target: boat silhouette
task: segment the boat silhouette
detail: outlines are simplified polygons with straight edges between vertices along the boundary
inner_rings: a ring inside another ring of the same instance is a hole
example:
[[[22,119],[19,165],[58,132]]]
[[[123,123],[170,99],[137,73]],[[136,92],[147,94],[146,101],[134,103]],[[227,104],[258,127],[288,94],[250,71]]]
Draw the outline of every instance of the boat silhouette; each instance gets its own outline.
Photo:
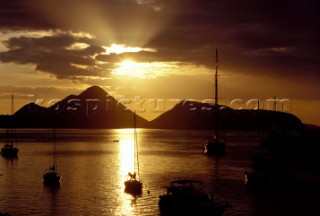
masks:
[[[244,175],[245,179],[245,184],[262,188],[265,188],[267,184],[270,180],[271,174],[271,170],[273,167],[273,161],[271,156],[267,150],[265,146],[265,142],[262,139],[261,129],[260,124],[260,105],[259,100],[257,100],[258,104],[258,111],[257,115],[258,121],[258,151],[253,155],[252,160],[252,170],[250,171],[245,171]]]
[[[43,181],[44,185],[49,186],[56,186],[60,185],[61,176],[59,172],[57,170],[57,164],[56,145],[56,130],[54,126],[53,129],[53,136],[52,153],[52,157],[53,161],[52,162],[52,166],[45,170],[43,174]]]
[[[134,169],[136,169],[137,167],[137,172],[134,170],[134,173],[129,172],[128,175],[129,179],[125,181],[125,192],[135,195],[139,195],[142,194],[142,183],[140,180],[139,160],[138,147],[137,139],[136,124],[136,115],[134,111],[134,145],[135,153],[134,153],[136,157],[135,156]]]
[[[215,82],[215,91],[214,110],[214,125],[213,138],[207,140],[205,144],[204,145],[204,152],[207,154],[213,154],[215,155],[224,154],[226,150],[226,143],[224,142],[220,139],[219,126],[219,108],[220,110],[218,103],[218,51],[216,48],[216,63]]]
[[[158,204],[161,215],[196,215],[194,216],[203,215],[212,215],[219,216],[223,215],[225,210],[230,206],[227,201],[223,203],[219,203],[215,201],[207,195],[203,189],[203,182],[195,180],[187,179],[183,179],[181,180],[175,180],[170,183],[170,186],[166,187],[166,192],[164,195],[160,195]]]
[[[1,149],[1,155],[6,158],[17,158],[18,156],[19,149],[15,145],[15,128],[13,128],[14,122],[13,124],[13,120],[15,119],[11,118],[11,126],[13,127],[7,128],[6,133],[6,138],[3,146]],[[11,95],[11,103],[12,115],[14,111],[14,97],[15,96]]]

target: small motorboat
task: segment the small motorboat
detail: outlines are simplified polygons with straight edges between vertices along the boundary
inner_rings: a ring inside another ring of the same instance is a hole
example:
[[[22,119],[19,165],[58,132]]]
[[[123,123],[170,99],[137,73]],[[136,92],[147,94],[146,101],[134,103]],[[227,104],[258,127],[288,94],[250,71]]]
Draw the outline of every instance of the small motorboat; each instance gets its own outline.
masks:
[[[214,215],[216,216],[223,215],[226,208],[229,206],[227,201],[224,203],[218,203],[214,201],[212,197],[211,198],[207,195],[203,189],[203,183],[200,181],[186,179],[184,180],[178,180],[172,181],[169,187],[166,187],[167,191],[165,195],[160,195],[158,203],[161,215]]]
[[[10,158],[16,158],[18,154],[19,149],[12,144],[5,144],[1,149],[1,154],[3,157]]]

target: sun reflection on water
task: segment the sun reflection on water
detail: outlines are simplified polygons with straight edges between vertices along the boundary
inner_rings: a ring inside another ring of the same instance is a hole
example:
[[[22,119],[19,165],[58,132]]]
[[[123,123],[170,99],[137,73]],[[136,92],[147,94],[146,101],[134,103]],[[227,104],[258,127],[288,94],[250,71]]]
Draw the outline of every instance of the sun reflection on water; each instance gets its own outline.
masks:
[[[134,172],[134,142],[133,138],[127,138],[127,137],[124,139],[120,139],[119,143],[119,147],[120,153],[119,151],[120,168],[120,172],[124,178],[121,180],[125,180],[126,175],[127,177],[128,172]]]
[[[135,208],[132,202],[133,197],[131,195],[124,192],[125,188],[124,182],[127,180],[128,172],[134,172],[134,129],[119,129],[119,144],[119,184],[120,186],[119,199],[121,199],[121,208],[119,205],[119,210],[121,213],[121,215],[134,215]]]

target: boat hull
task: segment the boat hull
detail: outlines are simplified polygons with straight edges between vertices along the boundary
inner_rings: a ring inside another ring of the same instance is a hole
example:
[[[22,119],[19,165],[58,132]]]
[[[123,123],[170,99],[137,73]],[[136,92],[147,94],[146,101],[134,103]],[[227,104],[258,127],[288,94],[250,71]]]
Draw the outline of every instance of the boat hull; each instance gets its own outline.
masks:
[[[204,152],[207,154],[224,154],[226,150],[226,144],[223,142],[218,141],[214,140],[209,140],[205,143],[204,148]]]
[[[131,179],[125,182],[125,192],[130,193],[136,195],[142,194],[142,188],[143,184],[139,181],[137,180],[133,180]]]
[[[59,173],[53,171],[49,172],[51,171],[44,173],[43,176],[43,183],[46,185],[58,185],[60,184],[61,176]]]
[[[4,157],[10,158],[14,158],[17,157],[19,150],[19,149],[11,145],[6,145],[2,147],[1,150],[1,155]]]
[[[208,215],[221,216],[223,215],[228,205],[226,204],[214,204],[210,202],[207,202],[203,203],[204,202],[197,203],[196,201],[192,200],[180,200],[173,197],[169,195],[161,195],[158,204],[161,215],[181,215],[200,216],[198,215],[204,216]]]
[[[198,181],[192,180],[177,180],[171,182],[171,186],[167,187],[167,193],[159,196],[159,200],[158,204],[161,215],[209,215],[214,215],[216,216],[223,215],[225,210],[228,206],[228,203],[222,203],[214,202],[212,198],[207,195],[202,188],[203,183]]]
[[[269,177],[264,173],[262,173],[257,171],[253,171],[251,172],[245,172],[245,183],[249,185],[258,186],[263,186],[267,185]]]

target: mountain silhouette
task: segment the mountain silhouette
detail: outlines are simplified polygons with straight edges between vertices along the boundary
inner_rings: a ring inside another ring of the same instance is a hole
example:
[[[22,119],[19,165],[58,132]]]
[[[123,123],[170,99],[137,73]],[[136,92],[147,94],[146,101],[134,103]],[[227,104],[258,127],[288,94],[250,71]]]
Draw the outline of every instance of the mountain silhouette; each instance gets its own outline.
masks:
[[[247,130],[268,129],[276,127],[279,129],[290,130],[300,130],[304,129],[304,126],[299,118],[289,113],[267,110],[235,110],[226,106],[218,105],[218,111],[219,128],[226,130]],[[215,109],[213,104],[185,100],[176,105],[174,108],[164,113],[149,123],[151,128],[168,129],[199,129],[204,130],[213,129],[215,114],[214,115]]]
[[[54,127],[61,128],[133,128],[133,112],[120,103],[101,88],[97,86],[93,86],[78,95],[70,95],[62,100],[47,108],[38,105],[34,103],[30,103],[24,106],[11,116],[0,116],[0,123],[1,127],[6,127],[13,126],[19,128],[50,128]],[[146,127],[148,121],[137,115],[136,119],[137,123],[137,127]]]
[[[133,112],[126,107],[98,86],[92,86],[87,89],[78,95],[70,95],[47,108],[38,105],[34,103],[30,103],[24,106],[12,115],[0,115],[0,127],[4,128],[8,127],[25,128],[50,128],[54,127],[61,128],[133,128]],[[137,115],[137,127],[146,128],[171,129],[204,129],[208,130],[213,128],[214,112],[214,104],[195,102],[197,101],[184,100],[171,109],[150,122]],[[276,127],[293,130],[299,130],[303,128],[303,125],[297,117],[289,113],[279,112],[267,110],[235,110],[225,106],[218,105],[219,113],[219,128],[227,130],[249,130],[266,129],[278,125]]]

